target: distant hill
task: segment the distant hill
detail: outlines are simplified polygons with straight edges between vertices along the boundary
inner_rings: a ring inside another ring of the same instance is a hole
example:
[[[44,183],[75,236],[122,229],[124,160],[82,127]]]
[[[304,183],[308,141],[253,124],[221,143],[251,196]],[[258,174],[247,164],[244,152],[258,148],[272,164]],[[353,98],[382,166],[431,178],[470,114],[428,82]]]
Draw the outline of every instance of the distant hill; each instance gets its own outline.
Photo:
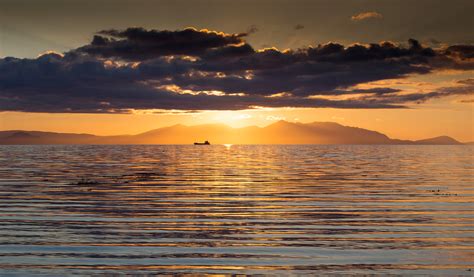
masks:
[[[279,121],[264,127],[251,126],[242,128],[232,128],[223,124],[210,124],[191,126],[186,126],[180,124],[161,128],[135,135],[111,136],[98,136],[87,134],[77,134],[29,131],[0,131],[0,144],[192,144],[193,142],[209,140],[213,144],[342,144],[410,144],[414,145],[429,144],[452,145],[463,144],[450,137],[444,136],[415,141],[392,139],[381,133],[361,128],[345,126],[333,122],[295,123],[284,121]]]
[[[422,140],[420,140],[414,142],[418,144],[433,145],[444,145],[463,144],[458,141],[448,136],[440,136],[436,137]]]
[[[98,137],[93,135],[87,134],[56,133],[52,132],[30,131],[17,131],[0,131],[0,144],[87,144],[94,143]]]

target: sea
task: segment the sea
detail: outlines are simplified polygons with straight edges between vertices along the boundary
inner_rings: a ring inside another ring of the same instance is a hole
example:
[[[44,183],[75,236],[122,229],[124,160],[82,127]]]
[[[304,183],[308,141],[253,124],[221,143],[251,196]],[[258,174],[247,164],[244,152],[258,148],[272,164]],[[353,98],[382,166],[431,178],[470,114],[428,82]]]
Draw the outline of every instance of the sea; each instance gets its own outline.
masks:
[[[311,276],[318,275],[412,275],[474,276],[474,147],[465,145],[443,146],[363,145],[212,145],[208,146],[178,145],[0,145],[0,276],[13,276],[188,275],[219,275],[246,274]]]

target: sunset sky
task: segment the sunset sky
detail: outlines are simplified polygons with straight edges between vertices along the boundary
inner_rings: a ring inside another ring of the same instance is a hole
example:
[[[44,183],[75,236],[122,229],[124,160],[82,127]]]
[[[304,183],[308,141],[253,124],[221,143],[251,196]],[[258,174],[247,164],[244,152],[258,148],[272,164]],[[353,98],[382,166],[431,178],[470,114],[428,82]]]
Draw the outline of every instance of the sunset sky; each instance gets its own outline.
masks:
[[[474,0],[435,1],[336,1],[332,0],[252,1],[199,0],[191,1],[50,1],[0,0],[0,130],[34,130],[89,133],[101,135],[134,134],[178,123],[193,125],[208,123],[224,123],[234,127],[253,125],[264,126],[281,119],[298,122],[328,121],[375,130],[399,139],[418,139],[447,134],[461,141],[474,141],[474,16]]]

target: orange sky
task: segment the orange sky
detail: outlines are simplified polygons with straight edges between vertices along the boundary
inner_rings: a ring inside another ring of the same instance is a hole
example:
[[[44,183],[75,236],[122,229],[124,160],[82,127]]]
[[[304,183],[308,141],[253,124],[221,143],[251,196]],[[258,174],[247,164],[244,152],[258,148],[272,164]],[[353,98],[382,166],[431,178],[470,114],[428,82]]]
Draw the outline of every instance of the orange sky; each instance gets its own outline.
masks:
[[[400,2],[397,6],[389,1],[331,1],[315,0],[275,1],[271,7],[264,1],[247,1],[246,5],[230,2],[223,5],[212,0],[186,1],[144,1],[138,6],[135,1],[118,1],[113,9],[89,0],[69,4],[47,0],[41,3],[32,1],[29,6],[13,1],[2,3],[0,18],[0,62],[10,56],[19,59],[26,58],[37,61],[39,55],[48,51],[64,53],[89,44],[95,31],[110,29],[124,29],[131,26],[142,26],[147,29],[176,31],[190,26],[218,31],[222,34],[238,34],[246,32],[244,40],[230,43],[225,46],[243,45],[248,42],[256,53],[267,47],[278,47],[283,54],[287,48],[298,49],[334,42],[343,43],[348,48],[355,43],[364,44],[391,41],[407,50],[406,42],[410,38],[417,38],[423,46],[440,52],[450,45],[472,45],[474,42],[466,26],[473,26],[472,1],[458,0],[455,5],[447,2],[438,5],[428,5],[423,1]],[[211,123],[222,123],[235,127],[254,125],[265,126],[280,119],[305,123],[317,121],[327,121],[379,131],[392,138],[407,139],[420,139],[443,135],[447,135],[461,141],[474,141],[474,104],[473,100],[474,58],[460,58],[457,66],[438,66],[439,60],[429,63],[430,69],[425,72],[414,71],[373,78],[374,82],[352,84],[328,89],[320,87],[319,94],[309,95],[295,89],[294,94],[305,101],[313,96],[325,100],[350,100],[362,95],[338,93],[325,95],[327,91],[341,90],[396,89],[398,96],[435,93],[447,89],[467,87],[472,90],[444,97],[434,97],[420,103],[413,101],[404,101],[389,103],[404,105],[408,108],[381,109],[301,108],[260,108],[235,111],[215,111],[135,110],[129,114],[60,113],[52,111],[39,113],[31,112],[36,106],[34,101],[44,96],[44,91],[38,90],[27,106],[30,112],[20,112],[20,108],[0,109],[0,130],[37,130],[61,132],[90,133],[100,135],[135,134],[161,127],[180,123],[188,125]],[[14,78],[7,82],[4,96],[0,82],[0,105],[16,105],[16,93],[24,93],[25,99],[33,95],[27,90],[8,90],[11,84],[19,85]],[[117,69],[125,59],[112,61],[100,56],[95,58]],[[100,98],[100,92],[84,92],[92,96],[80,100],[87,104]],[[217,90],[201,88],[190,93],[225,92]],[[52,97],[46,105],[57,105],[62,100]],[[248,96],[262,96],[259,86]],[[190,91],[176,86],[179,95]],[[154,99],[159,104],[170,99]],[[283,83],[281,95],[287,91]],[[90,12],[90,5],[94,5],[94,13]],[[131,62],[138,64],[146,60],[138,60]],[[467,85],[461,82],[466,80],[471,83]],[[229,95],[236,93],[230,88]],[[373,94],[373,98],[384,96]],[[378,72],[368,71],[376,76]],[[137,106],[144,105],[139,100]],[[74,97],[66,96],[67,101]],[[45,85],[39,82],[39,88]],[[64,89],[60,88],[57,95]],[[111,94],[111,99],[117,95]]]
[[[48,113],[0,112],[0,130],[38,130],[60,132],[87,133],[102,135],[136,134],[157,128],[177,124],[194,125],[210,123],[223,123],[233,127],[240,127],[252,125],[265,126],[281,119],[288,121],[307,123],[317,121],[337,122],[343,125],[360,127],[381,132],[392,138],[405,139],[420,139],[442,135],[448,135],[460,141],[474,141],[474,103],[466,103],[461,101],[470,98],[466,96],[454,96],[446,98],[435,99],[421,104],[414,104],[408,109],[347,109],[325,108],[266,108],[237,111],[204,111],[189,113],[181,111],[136,111],[132,114],[80,114]],[[473,76],[473,71],[466,72],[444,72],[395,80],[370,83],[364,86],[379,85],[383,82],[387,82],[394,86],[409,90],[421,91],[438,87],[449,86],[456,80]]]
[[[398,110],[388,109],[367,110],[326,108],[318,109],[271,109],[236,111],[210,111],[191,114],[129,114],[125,115],[107,114],[61,114],[8,112],[0,114],[0,127],[4,130],[16,129],[82,133],[89,133],[101,135],[130,134],[136,134],[160,127],[181,123],[187,125],[194,125],[208,123],[224,123],[233,127],[240,127],[250,125],[264,126],[281,119],[298,122],[327,121],[379,131],[392,138],[407,139],[419,139],[443,135],[449,135],[461,141],[474,141],[474,126],[473,122],[474,114],[473,105],[463,103],[455,104],[448,108],[437,108],[435,102],[430,107]]]

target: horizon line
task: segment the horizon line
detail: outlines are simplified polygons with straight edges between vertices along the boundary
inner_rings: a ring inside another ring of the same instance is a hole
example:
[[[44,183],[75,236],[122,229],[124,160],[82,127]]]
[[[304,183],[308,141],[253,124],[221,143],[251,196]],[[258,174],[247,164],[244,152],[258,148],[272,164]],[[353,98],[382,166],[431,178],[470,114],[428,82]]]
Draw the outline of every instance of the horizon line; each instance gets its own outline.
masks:
[[[223,126],[227,128],[234,129],[242,129],[246,128],[253,127],[261,129],[266,128],[272,125],[280,123],[286,123],[298,125],[306,125],[316,123],[327,123],[336,124],[344,127],[355,128],[376,132],[386,136],[390,139],[396,140],[407,141],[413,141],[436,138],[442,137],[446,137],[451,138],[463,144],[470,144],[474,142],[469,140],[464,142],[458,140],[452,136],[442,134],[431,137],[426,138],[410,139],[404,139],[392,138],[380,131],[369,129],[364,128],[356,126],[345,125],[337,122],[327,121],[313,121],[304,123],[304,122],[291,121],[280,119],[264,126],[252,125],[248,125],[240,127],[234,127],[229,125],[225,123],[218,122],[214,123],[207,123],[192,125],[188,125],[181,123],[174,124],[151,129],[141,132],[134,134],[125,134],[103,135],[98,135],[93,133],[81,132],[64,132],[56,131],[34,130],[13,129],[5,130],[0,130],[0,132],[34,132],[49,133],[62,134],[85,135],[90,135],[98,137],[130,136],[134,136],[144,134],[155,130],[173,127],[178,126],[188,127],[207,126]]]

